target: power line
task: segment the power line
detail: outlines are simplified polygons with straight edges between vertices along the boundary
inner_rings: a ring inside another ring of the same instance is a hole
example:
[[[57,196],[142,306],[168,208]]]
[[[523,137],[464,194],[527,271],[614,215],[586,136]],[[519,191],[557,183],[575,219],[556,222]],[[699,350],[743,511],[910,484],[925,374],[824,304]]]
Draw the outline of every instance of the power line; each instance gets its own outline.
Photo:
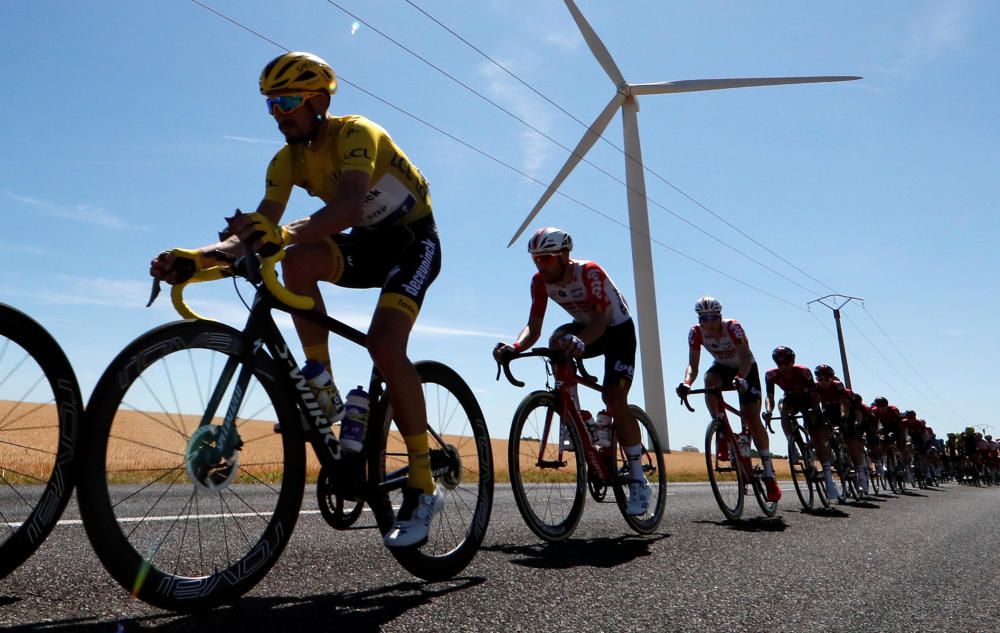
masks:
[[[854,320],[845,315],[845,319],[855,326],[856,330],[872,347],[882,358],[913,390],[913,392],[919,396],[921,392],[892,361],[888,359],[878,346],[870,339]],[[938,407],[938,405],[929,400],[924,399],[925,402],[931,405],[940,413],[944,413],[947,418],[948,413]]]
[[[808,278],[831,291],[838,292],[831,287],[785,258],[732,223],[649,167],[640,163],[633,157],[628,155],[623,149],[613,142],[600,135],[600,139],[624,155],[626,159],[637,163],[641,168],[726,225],[770,254]],[[410,0],[405,0],[412,7],[465,44],[498,68],[576,122],[585,128],[589,130],[590,126],[572,114],[500,63],[436,18]],[[669,212],[674,213],[665,207],[661,207]],[[663,205],[654,202],[658,207]]]
[[[497,109],[611,179],[624,186],[627,190],[639,194],[637,190],[618,177],[566,146],[537,127],[478,91],[387,34],[366,20],[345,8],[333,0],[326,0],[326,2],[370,29],[382,37]],[[646,200],[706,236],[761,267],[810,293],[816,294],[813,290],[773,268],[715,235],[659,202],[642,193]],[[552,186],[537,181],[550,191]],[[627,158],[642,166],[638,161],[626,154]]]
[[[926,380],[887,333],[878,322],[867,308],[862,306],[865,312],[883,335],[889,342],[903,360],[917,376],[940,401],[948,408],[951,413],[957,417],[961,417],[937,392],[931,383]]]

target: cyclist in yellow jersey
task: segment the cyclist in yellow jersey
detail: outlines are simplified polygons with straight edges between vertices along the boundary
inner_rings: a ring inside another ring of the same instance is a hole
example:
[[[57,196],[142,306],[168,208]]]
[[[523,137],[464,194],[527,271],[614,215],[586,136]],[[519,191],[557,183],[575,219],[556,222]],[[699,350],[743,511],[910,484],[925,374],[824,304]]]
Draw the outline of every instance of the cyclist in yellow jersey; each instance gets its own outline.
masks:
[[[382,289],[368,332],[368,351],[385,380],[408,451],[410,466],[403,504],[384,542],[391,547],[409,547],[425,543],[432,517],[441,511],[444,501],[435,486],[430,469],[425,405],[419,377],[406,352],[408,339],[427,289],[441,269],[441,251],[427,181],[382,127],[359,115],[333,116],[327,110],[338,83],[334,72],[326,62],[310,53],[290,52],[273,59],[262,71],[259,88],[287,144],[276,153],[267,170],[265,193],[256,213],[277,226],[295,185],[322,200],[325,205],[311,215],[279,227],[287,253],[282,266],[285,285],[293,292],[313,298],[319,311],[326,311],[317,282],[324,281],[345,287]],[[161,253],[151,264],[150,274],[171,284],[184,280],[185,271],[216,265],[215,251],[239,255],[239,238],[249,238],[258,228],[251,213],[230,219],[231,239],[190,251]],[[307,360],[319,362],[329,370],[328,332],[323,326],[292,316]]]

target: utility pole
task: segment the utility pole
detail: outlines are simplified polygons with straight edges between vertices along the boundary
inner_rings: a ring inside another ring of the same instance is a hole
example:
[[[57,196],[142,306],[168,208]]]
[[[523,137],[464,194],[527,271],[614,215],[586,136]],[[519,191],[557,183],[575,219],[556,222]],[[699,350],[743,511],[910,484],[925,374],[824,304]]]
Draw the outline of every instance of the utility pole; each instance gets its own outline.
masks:
[[[858,301],[863,307],[863,299],[854,297],[836,294],[832,294],[814,300],[807,303],[807,307],[813,303],[819,303],[832,310],[834,317],[836,326],[845,385],[848,389],[852,388],[840,316],[840,308],[852,301]]]

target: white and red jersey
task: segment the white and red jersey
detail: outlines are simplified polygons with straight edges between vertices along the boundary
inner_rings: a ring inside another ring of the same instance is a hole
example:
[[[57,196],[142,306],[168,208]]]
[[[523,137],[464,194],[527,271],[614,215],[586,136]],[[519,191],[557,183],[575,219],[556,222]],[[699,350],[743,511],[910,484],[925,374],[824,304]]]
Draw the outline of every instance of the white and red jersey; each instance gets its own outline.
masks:
[[[722,335],[718,338],[714,338],[698,324],[692,326],[689,332],[689,349],[695,350],[702,346],[709,351],[718,364],[733,368],[739,368],[740,363],[737,353],[737,344],[746,345],[750,358],[751,365],[756,361],[749,349],[748,340],[742,327],[735,319],[723,320]]]
[[[586,324],[591,322],[597,314],[602,314],[610,305],[612,314],[608,327],[624,323],[631,318],[627,304],[612,280],[598,264],[590,261],[570,259],[569,265],[572,271],[569,282],[565,285],[549,284],[542,280],[540,273],[534,275],[531,282],[531,294],[532,300],[530,316],[542,318],[546,309],[547,299],[551,298],[571,315],[575,321]]]

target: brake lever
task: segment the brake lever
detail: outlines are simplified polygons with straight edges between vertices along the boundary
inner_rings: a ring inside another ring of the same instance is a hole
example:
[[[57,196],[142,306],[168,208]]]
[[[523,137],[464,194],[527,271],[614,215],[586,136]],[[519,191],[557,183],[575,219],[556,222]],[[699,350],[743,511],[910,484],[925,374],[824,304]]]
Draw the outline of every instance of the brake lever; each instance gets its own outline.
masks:
[[[147,308],[151,306],[159,295],[161,291],[160,279],[153,278],[151,291],[149,299],[146,305]]]

